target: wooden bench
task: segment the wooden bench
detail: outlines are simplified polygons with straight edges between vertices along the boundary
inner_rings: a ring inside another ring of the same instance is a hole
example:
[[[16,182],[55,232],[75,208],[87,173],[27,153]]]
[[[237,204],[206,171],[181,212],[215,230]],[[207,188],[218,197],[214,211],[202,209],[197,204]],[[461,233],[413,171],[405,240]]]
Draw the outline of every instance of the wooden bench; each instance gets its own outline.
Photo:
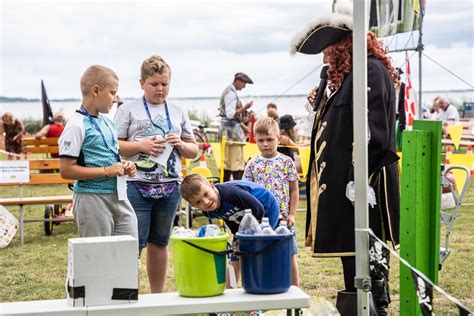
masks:
[[[459,143],[459,147],[464,147],[473,146],[474,148],[474,139],[461,139]],[[454,144],[452,140],[450,139],[442,139],[442,145],[445,146],[454,146]]]
[[[95,315],[125,316],[132,315],[136,316],[147,315],[172,315],[202,313],[235,312],[262,310],[287,310],[287,315],[300,315],[301,308],[310,308],[310,296],[296,286],[292,286],[287,292],[279,294],[263,295],[250,294],[241,289],[228,289],[221,295],[212,297],[194,298],[183,297],[176,293],[147,294],[139,295],[138,301],[133,303],[85,307],[74,307],[67,305],[66,299],[7,303],[0,303],[0,309],[5,316],[22,315],[76,315],[90,316]]]
[[[59,154],[58,141],[58,137],[52,137],[50,138],[43,138],[39,139],[33,138],[22,138],[22,150],[25,155],[32,154],[45,154],[46,157],[50,158],[52,154]]]
[[[9,206],[20,206],[20,231],[21,243],[23,246],[24,240],[24,222],[43,222],[48,219],[40,219],[24,220],[25,211],[24,206],[29,205],[66,204],[68,203],[72,203],[72,195],[64,196],[23,197],[23,186],[36,185],[70,184],[73,184],[74,180],[63,179],[57,171],[59,168],[59,159],[39,159],[35,160],[29,160],[29,182],[0,183],[2,187],[8,186],[13,187],[18,187],[18,192],[17,197],[0,198],[0,205]],[[52,224],[56,220],[52,218],[52,213],[48,221]],[[51,172],[51,173],[43,173],[46,171]]]

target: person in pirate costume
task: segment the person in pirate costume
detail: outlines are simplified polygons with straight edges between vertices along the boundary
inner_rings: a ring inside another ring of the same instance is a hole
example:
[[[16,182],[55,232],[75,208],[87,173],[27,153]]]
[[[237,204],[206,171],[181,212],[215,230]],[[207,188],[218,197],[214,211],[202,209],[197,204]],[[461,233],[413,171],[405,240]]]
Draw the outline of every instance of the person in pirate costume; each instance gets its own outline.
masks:
[[[316,109],[311,141],[310,167],[308,171],[306,237],[306,245],[311,246],[314,257],[341,257],[344,275],[345,291],[338,291],[336,306],[343,315],[355,315],[357,311],[357,296],[354,284],[355,270],[355,252],[353,186],[354,174],[353,129],[358,123],[353,121],[352,27],[352,4],[340,3],[335,12],[321,17],[293,39],[292,53],[313,54],[324,53],[324,61],[328,66],[328,80],[329,96],[325,93],[321,102]],[[369,184],[373,190],[369,190],[369,215],[370,227],[381,240],[390,240],[396,248],[399,240],[399,185],[397,163],[398,158],[395,153],[396,139],[396,98],[394,85],[398,83],[396,70],[392,66],[385,49],[372,32],[367,33],[368,102],[368,158]],[[371,314],[385,315],[390,301],[388,294],[388,270],[377,273],[371,273],[373,302]],[[312,105],[318,90],[314,89],[307,98]],[[384,249],[384,257],[388,260],[388,250]]]
[[[246,141],[245,132],[248,128],[242,122],[244,114],[252,105],[252,101],[242,105],[237,92],[245,88],[247,84],[253,84],[253,81],[245,74],[241,72],[235,74],[233,82],[225,88],[221,95],[220,100],[219,115],[221,118],[220,137],[225,136],[228,142],[236,142],[225,145],[224,182],[229,181],[232,174],[233,180],[238,180],[242,178],[245,164],[243,150],[243,146]]]

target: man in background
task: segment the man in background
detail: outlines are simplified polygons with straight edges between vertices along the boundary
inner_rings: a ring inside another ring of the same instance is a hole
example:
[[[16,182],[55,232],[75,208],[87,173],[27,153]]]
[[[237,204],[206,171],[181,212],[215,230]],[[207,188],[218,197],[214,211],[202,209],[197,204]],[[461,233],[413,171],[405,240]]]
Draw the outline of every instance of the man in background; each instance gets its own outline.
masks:
[[[448,102],[445,98],[441,97],[437,100],[439,105],[440,110],[439,113],[439,119],[444,122],[449,121],[459,121],[460,118],[459,113],[455,106],[449,103]]]
[[[242,122],[244,114],[252,105],[253,101],[247,103],[243,106],[236,92],[245,88],[247,83],[253,85],[253,81],[246,74],[239,72],[234,75],[234,80],[223,92],[220,98],[219,116],[221,116],[220,137],[226,136],[227,142],[225,146],[224,181],[229,181],[232,174],[233,180],[237,180],[241,179],[244,171],[244,160],[243,147],[246,141],[245,133],[248,128]]]

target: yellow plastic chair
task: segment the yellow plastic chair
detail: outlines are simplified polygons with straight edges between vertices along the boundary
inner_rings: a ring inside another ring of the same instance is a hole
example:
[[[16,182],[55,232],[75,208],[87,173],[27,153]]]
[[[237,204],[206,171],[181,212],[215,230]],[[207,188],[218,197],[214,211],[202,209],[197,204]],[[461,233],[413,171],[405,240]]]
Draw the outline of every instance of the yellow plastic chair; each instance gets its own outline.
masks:
[[[190,173],[191,174],[200,174],[207,178],[209,178],[213,176],[209,168],[205,167],[198,166],[198,167],[193,168]]]
[[[302,173],[304,176],[307,175],[309,167],[310,153],[311,148],[308,146],[304,147],[303,146],[299,147],[299,153],[302,169]]]
[[[256,156],[260,155],[260,152],[258,148],[257,144],[253,143],[248,143],[243,147],[244,157],[244,161],[246,162],[252,158],[256,157]]]

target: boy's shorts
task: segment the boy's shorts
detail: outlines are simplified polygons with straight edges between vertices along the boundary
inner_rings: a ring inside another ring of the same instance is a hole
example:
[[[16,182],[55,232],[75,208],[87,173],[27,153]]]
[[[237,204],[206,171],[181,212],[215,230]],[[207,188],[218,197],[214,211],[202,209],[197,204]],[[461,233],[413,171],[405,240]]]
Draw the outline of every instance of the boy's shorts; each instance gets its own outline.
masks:
[[[290,232],[292,232],[294,234],[292,238],[291,245],[291,254],[292,256],[298,254],[298,250],[296,236],[296,231],[295,226],[294,226],[290,228]]]
[[[107,194],[89,193],[79,193],[75,192],[73,196],[73,210],[74,216],[80,237],[112,236],[115,235],[130,235],[136,238],[138,237],[137,228],[137,218],[131,205],[128,200],[119,200],[116,193]]]
[[[290,227],[290,232],[294,233],[291,239],[291,248],[290,252],[292,256],[296,255],[298,252],[298,250],[296,238],[296,232],[294,227]],[[230,255],[230,261],[239,261],[239,257],[233,253],[231,254]],[[232,248],[235,249],[236,249],[236,241],[235,236],[232,242]]]
[[[171,232],[172,227],[181,196],[179,192],[179,185],[174,190],[167,198],[159,199],[144,198],[132,182],[127,182],[128,188],[127,194],[136,214],[138,222],[139,249],[145,248],[148,242],[162,246],[167,246]]]

